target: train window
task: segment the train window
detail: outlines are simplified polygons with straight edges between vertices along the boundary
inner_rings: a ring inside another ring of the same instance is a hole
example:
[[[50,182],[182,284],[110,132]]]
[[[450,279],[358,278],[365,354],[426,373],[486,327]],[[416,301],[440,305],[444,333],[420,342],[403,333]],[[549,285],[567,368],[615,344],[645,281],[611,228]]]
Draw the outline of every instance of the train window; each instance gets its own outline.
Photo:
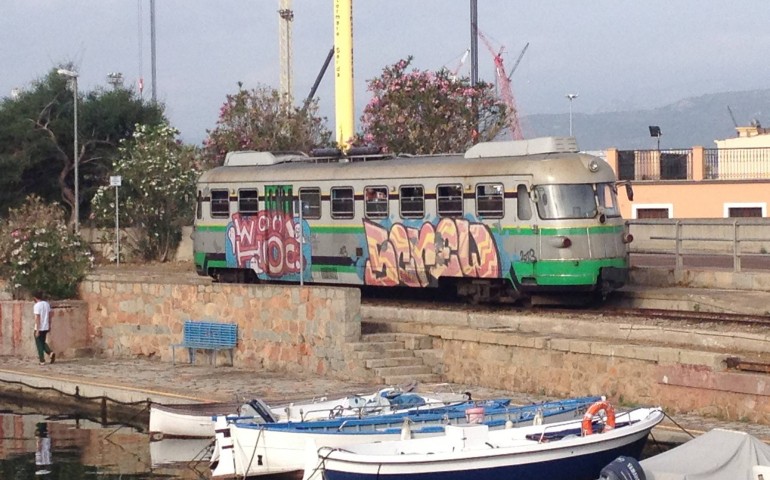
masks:
[[[504,203],[504,189],[502,184],[481,184],[476,186],[476,210],[477,216],[487,218],[502,218],[504,211],[503,207]]]
[[[299,194],[303,209],[302,213],[304,218],[309,219],[321,219],[321,193],[319,188],[299,188]]]
[[[210,209],[212,218],[229,218],[229,198],[227,190],[211,190],[211,196]]]
[[[354,217],[354,192],[352,187],[338,187],[331,189],[331,214],[332,218],[343,219],[349,219]]]
[[[238,211],[243,214],[256,214],[258,211],[258,191],[255,189],[245,189],[239,190],[238,207]]]
[[[387,187],[365,187],[364,192],[364,206],[365,216],[369,218],[383,218],[388,216],[388,192]]]
[[[400,194],[399,198],[400,202],[400,208],[401,216],[405,218],[424,218],[424,205],[425,201],[424,194],[424,190],[422,186],[402,186],[400,189]]]
[[[617,202],[617,195],[616,190],[613,184],[604,183],[602,184],[597,184],[596,189],[597,197],[599,206],[607,217],[620,217],[620,211]]]
[[[201,219],[203,218],[202,209],[203,200],[202,199],[202,192],[198,191],[196,202],[196,218],[200,220]]]
[[[462,185],[457,185],[441,185],[437,187],[437,211],[440,216],[463,216],[463,192]]]
[[[525,184],[521,184],[517,186],[517,215],[518,219],[523,220],[527,220],[531,219],[532,215],[532,207],[531,202],[527,188]]]
[[[592,184],[571,184],[569,185],[540,185],[535,188],[538,197],[537,206],[539,217],[545,219],[594,218],[597,214],[597,206]]]

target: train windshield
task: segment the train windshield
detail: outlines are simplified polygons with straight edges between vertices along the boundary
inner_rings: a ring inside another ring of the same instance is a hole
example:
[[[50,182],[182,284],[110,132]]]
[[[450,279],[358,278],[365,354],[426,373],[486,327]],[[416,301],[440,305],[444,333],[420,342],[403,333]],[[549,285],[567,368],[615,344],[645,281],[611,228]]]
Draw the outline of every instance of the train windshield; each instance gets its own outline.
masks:
[[[608,217],[619,217],[621,215],[617,201],[617,196],[616,187],[612,184],[608,183],[596,184],[596,189],[598,204],[602,212]]]
[[[538,215],[543,219],[582,219],[595,217],[598,213],[596,198],[593,185],[589,184],[571,184],[569,185],[542,185],[535,187]]]

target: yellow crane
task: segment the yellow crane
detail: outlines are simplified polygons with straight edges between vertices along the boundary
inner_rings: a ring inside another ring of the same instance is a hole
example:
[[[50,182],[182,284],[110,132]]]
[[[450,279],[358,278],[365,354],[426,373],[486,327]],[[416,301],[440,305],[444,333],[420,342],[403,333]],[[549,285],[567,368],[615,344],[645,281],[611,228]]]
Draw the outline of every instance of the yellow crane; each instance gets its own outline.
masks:
[[[353,60],[352,13],[352,0],[334,0],[334,9],[333,13],[334,27],[335,92],[335,117],[336,121],[335,138],[340,148],[344,150],[348,149],[350,140],[354,134],[355,123],[354,116]]]

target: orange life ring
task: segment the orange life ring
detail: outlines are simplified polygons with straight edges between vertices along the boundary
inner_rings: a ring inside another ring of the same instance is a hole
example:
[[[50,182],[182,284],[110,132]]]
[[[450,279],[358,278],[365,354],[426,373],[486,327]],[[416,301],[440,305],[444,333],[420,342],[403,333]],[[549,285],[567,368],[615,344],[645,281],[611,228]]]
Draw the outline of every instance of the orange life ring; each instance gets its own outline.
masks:
[[[583,436],[591,435],[593,433],[593,429],[592,425],[594,416],[598,414],[600,411],[604,411],[606,415],[606,421],[602,433],[614,429],[616,424],[615,417],[615,413],[614,409],[608,401],[598,401],[591,405],[584,414],[581,427]]]

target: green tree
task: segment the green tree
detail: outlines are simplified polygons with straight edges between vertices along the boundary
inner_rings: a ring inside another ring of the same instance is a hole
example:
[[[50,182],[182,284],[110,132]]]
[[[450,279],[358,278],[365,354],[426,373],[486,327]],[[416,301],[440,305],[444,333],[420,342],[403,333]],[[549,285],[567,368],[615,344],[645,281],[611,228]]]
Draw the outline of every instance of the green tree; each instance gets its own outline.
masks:
[[[36,81],[16,98],[4,98],[0,104],[0,166],[5,172],[0,178],[0,214],[22,203],[27,195],[34,194],[49,202],[60,201],[69,208],[70,222],[74,221],[74,161],[73,143],[74,100],[72,90],[68,88],[68,82],[53,69],[44,77]],[[145,102],[129,89],[97,89],[89,92],[78,92],[78,152],[80,211],[82,217],[86,216],[95,187],[103,182],[121,139],[130,137],[136,124],[159,124],[165,122],[161,105]]]
[[[362,119],[363,127],[363,141],[385,147],[389,151],[398,153],[429,154],[448,152],[462,152],[474,143],[494,139],[508,124],[505,104],[495,96],[493,86],[481,81],[473,88],[467,78],[455,78],[445,69],[435,72],[407,70],[412,60],[412,56],[384,68],[381,77],[368,81],[368,89],[372,94],[372,98],[365,108]]]
[[[220,111],[219,118],[215,127],[204,142],[205,153],[213,165],[221,165],[227,152],[242,150],[271,151],[309,151],[316,147],[330,145],[331,132],[324,125],[325,119],[317,116],[318,105],[316,99],[304,108],[291,107],[277,90],[267,87],[261,87],[251,90],[245,90],[239,82],[237,93],[228,96]]]
[[[192,223],[196,181],[200,171],[195,167],[197,160],[195,148],[183,145],[175,139],[179,132],[168,125],[144,126],[138,125],[131,139],[123,140],[119,148],[119,155],[112,167],[111,175],[121,175],[122,184],[119,190],[119,204],[120,224],[134,228],[136,234],[132,241],[146,260],[167,261],[181,240],[182,227]],[[93,216],[97,224],[106,227],[114,225],[115,205],[115,188],[104,185],[99,187],[92,201]]]
[[[93,257],[87,245],[66,226],[64,209],[58,204],[45,202],[39,197],[32,195],[18,208],[10,210],[6,221],[0,224],[0,272],[17,293],[25,291],[29,293],[41,292],[47,297],[55,299],[76,298],[78,284],[89,271],[93,262]]]

